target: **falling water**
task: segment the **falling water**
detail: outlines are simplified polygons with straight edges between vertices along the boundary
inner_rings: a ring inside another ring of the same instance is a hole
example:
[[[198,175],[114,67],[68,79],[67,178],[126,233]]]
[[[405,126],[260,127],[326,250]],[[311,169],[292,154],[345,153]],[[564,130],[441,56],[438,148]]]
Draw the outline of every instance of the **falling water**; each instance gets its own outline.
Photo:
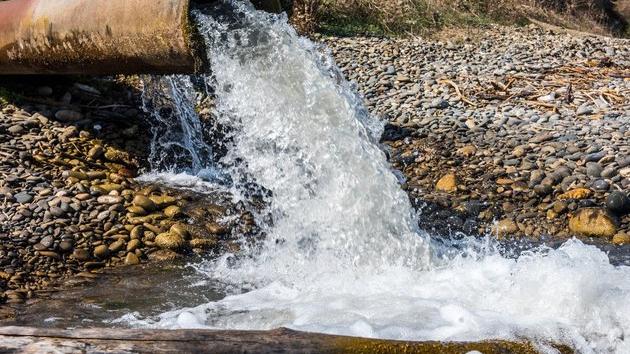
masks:
[[[172,328],[268,329],[282,326],[311,331],[397,339],[430,340],[531,339],[552,353],[546,342],[565,342],[583,352],[630,352],[625,336],[630,333],[630,268],[612,266],[604,252],[573,239],[558,249],[538,248],[511,260],[491,251],[480,252],[471,247],[454,258],[436,257],[437,251],[429,252],[430,238],[417,229],[414,213],[376,142],[382,126],[368,114],[325,50],[295,33],[283,15],[264,14],[239,1],[226,0],[210,15],[196,13],[201,34],[205,37],[213,73],[204,79],[215,91],[217,120],[230,128],[228,150],[218,163],[233,182],[227,187],[235,194],[253,183],[264,189],[265,211],[257,216],[267,236],[262,246],[195,266],[210,278],[228,286],[248,284],[248,292],[235,291],[222,300],[169,312],[151,319],[134,312],[119,320],[133,325]],[[198,119],[180,130],[192,140],[182,144],[181,139],[157,134],[165,148],[172,142],[192,155],[201,152],[193,167],[177,171],[196,181],[195,170],[208,164],[201,140],[191,138],[199,135]],[[166,78],[174,97],[189,97],[185,102],[174,101],[173,118],[191,117],[191,82],[184,78]]]

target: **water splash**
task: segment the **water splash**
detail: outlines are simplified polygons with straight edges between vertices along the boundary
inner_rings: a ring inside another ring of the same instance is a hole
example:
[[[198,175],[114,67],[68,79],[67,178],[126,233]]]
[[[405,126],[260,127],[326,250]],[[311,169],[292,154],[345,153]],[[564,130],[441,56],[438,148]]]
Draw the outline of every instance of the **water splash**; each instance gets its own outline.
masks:
[[[404,265],[416,267],[429,262],[426,244],[418,232],[408,197],[400,188],[386,161],[384,154],[375,143],[383,128],[363,107],[360,99],[347,85],[328,54],[321,52],[321,48],[300,37],[278,16],[256,12],[243,3],[229,4],[227,14],[219,11],[211,16],[196,13],[201,32],[207,39],[208,57],[212,67],[217,68],[208,79],[216,94],[216,114],[221,123],[232,126],[231,145],[222,161],[223,166],[232,166],[232,180],[246,175],[270,192],[265,200],[268,207],[263,216],[271,215],[272,222],[267,225],[267,244],[254,261],[248,260],[239,265],[234,272],[224,267],[230,279],[259,281],[261,273],[271,279],[314,276],[316,267],[343,269],[368,264],[375,269],[381,266]],[[265,223],[262,217],[257,222]]]
[[[229,152],[219,161],[231,175],[236,190],[254,182],[270,193],[261,193],[268,209],[257,217],[269,237],[261,248],[247,250],[236,263],[230,254],[217,261],[196,265],[199,271],[226,284],[251,284],[250,292],[236,292],[222,300],[169,312],[153,319],[132,313],[119,320],[133,325],[170,328],[195,328],[268,329],[282,326],[311,331],[396,339],[427,340],[476,340],[498,338],[536,341],[548,352],[554,351],[543,343],[554,341],[569,344],[582,353],[630,353],[630,345],[625,338],[630,332],[630,268],[612,266],[604,252],[573,239],[556,250],[543,248],[524,253],[517,258],[508,258],[478,244],[454,256],[430,258],[427,237],[419,231],[407,197],[399,187],[376,143],[382,127],[364,108],[323,48],[297,36],[284,17],[257,12],[246,3],[224,0],[212,15],[196,14],[202,34],[207,38],[208,57],[215,72],[205,80],[216,90],[216,119],[231,127]],[[444,256],[451,252],[433,252]]]
[[[144,111],[150,115],[152,137],[150,149],[149,162],[152,171],[184,171],[188,173],[203,176],[211,179],[217,176],[217,171],[212,161],[212,147],[204,141],[202,124],[195,109],[198,97],[190,76],[179,75],[158,77],[152,76],[142,78],[143,90],[142,101]]]

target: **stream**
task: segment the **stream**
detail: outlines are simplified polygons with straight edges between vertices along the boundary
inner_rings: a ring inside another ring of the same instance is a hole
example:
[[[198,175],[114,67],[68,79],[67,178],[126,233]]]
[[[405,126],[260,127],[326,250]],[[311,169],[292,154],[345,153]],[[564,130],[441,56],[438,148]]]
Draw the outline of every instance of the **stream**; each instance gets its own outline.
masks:
[[[78,317],[48,316],[46,322],[69,326],[92,325],[155,328],[269,329],[287,327],[298,330],[367,337],[413,340],[474,341],[487,339],[532,340],[544,352],[556,352],[548,343],[564,343],[583,353],[630,353],[630,342],[624,338],[630,331],[630,271],[622,254],[614,257],[598,247],[573,239],[556,246],[533,245],[512,254],[491,237],[480,239],[468,237],[449,243],[436,240],[417,226],[419,217],[390,167],[378,141],[384,124],[369,114],[353,87],[346,81],[325,48],[298,35],[287,23],[286,16],[263,13],[240,1],[225,0],[212,9],[194,14],[207,48],[207,58],[214,71],[203,78],[181,76],[152,78],[145,90],[146,109],[156,111],[158,106],[174,106],[167,121],[156,113],[151,168],[140,180],[194,190],[198,193],[228,192],[237,202],[257,197],[265,207],[250,210],[265,236],[263,242],[244,242],[240,252],[174,266],[170,270],[141,272],[120,283],[115,273],[105,280],[116,286],[99,285],[93,290],[101,296],[94,306],[81,308]],[[212,93],[216,123],[225,128],[221,154],[213,154],[213,147],[204,142],[200,120],[194,108],[201,89]],[[122,295],[134,286],[146,301],[131,301]]]

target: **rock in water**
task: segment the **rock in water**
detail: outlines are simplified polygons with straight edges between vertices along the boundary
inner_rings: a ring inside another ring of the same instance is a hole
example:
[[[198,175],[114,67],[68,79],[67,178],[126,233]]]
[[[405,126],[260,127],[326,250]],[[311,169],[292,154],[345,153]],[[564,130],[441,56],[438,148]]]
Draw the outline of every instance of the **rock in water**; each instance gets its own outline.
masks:
[[[500,221],[493,227],[492,232],[498,236],[499,238],[503,237],[517,233],[519,229],[516,223],[511,219],[504,219]]]
[[[125,258],[125,264],[128,265],[136,265],[140,263],[140,261],[136,255],[134,253],[130,252],[129,252]]]
[[[141,195],[136,195],[133,200],[132,203],[134,205],[140,207],[145,210],[150,212],[151,211],[155,210],[157,207],[155,203],[152,200],[145,196]]]
[[[612,243],[616,245],[630,244],[630,234],[629,234],[621,232],[613,236]]]
[[[569,229],[572,233],[583,236],[612,238],[617,232],[617,227],[612,217],[607,214],[605,210],[598,208],[585,208],[577,211],[569,220]]]
[[[176,250],[180,249],[184,245],[184,241],[181,236],[172,232],[163,233],[158,235],[155,240],[155,244],[159,247],[163,249],[170,250]]]

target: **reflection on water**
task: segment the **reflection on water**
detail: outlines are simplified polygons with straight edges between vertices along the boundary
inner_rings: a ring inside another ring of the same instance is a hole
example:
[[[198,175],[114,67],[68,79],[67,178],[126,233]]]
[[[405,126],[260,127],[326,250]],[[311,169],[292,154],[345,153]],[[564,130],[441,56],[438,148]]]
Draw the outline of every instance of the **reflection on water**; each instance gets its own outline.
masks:
[[[152,264],[143,266],[108,269],[102,274],[91,276],[81,275],[67,281],[57,289],[38,294],[37,298],[13,308],[12,314],[6,309],[0,315],[0,325],[17,325],[66,328],[87,327],[115,327],[119,325],[110,321],[132,312],[140,312],[151,316],[185,306],[197,305],[210,301],[217,301],[225,296],[217,289],[221,286],[210,281],[192,268],[181,264]],[[8,315],[15,318],[2,318]]]

